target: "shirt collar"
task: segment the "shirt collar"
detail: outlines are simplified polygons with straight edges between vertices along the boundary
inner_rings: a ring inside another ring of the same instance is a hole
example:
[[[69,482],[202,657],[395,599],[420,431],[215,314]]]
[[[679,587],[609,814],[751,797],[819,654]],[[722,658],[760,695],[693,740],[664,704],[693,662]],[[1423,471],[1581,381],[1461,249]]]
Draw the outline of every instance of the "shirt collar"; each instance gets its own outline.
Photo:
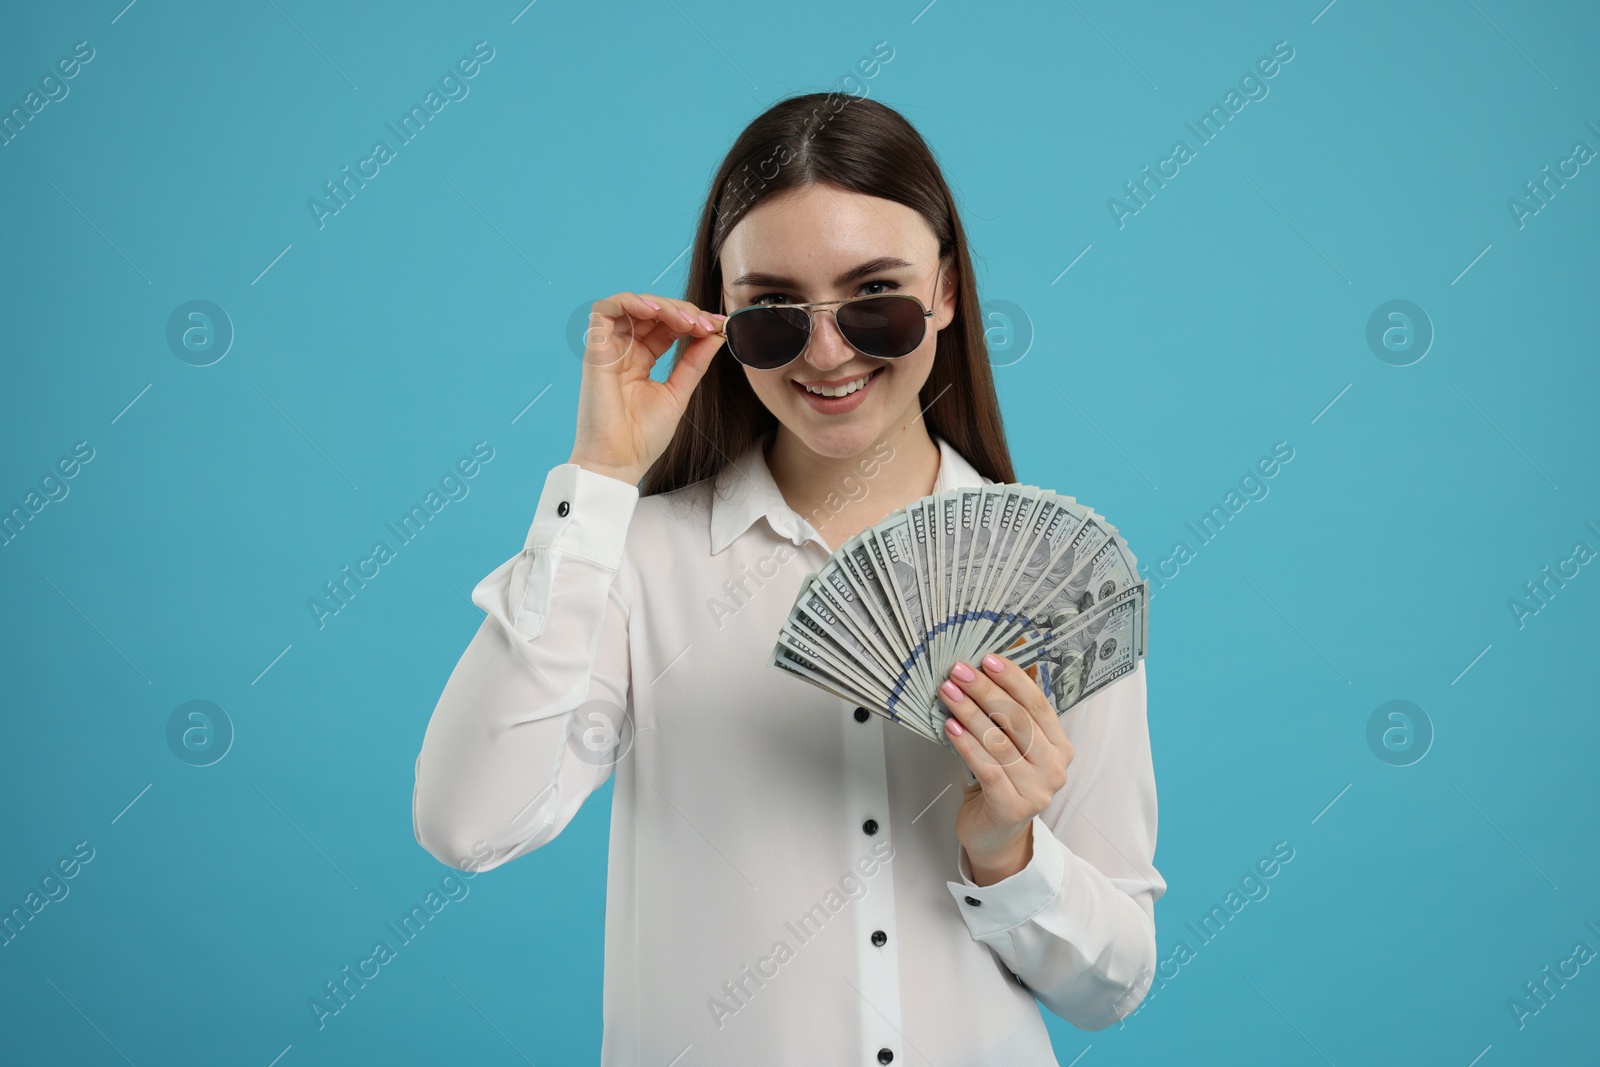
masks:
[[[758,519],[765,517],[773,530],[799,547],[815,533],[811,524],[791,509],[778,488],[765,459],[764,447],[772,435],[769,431],[716,474],[710,517],[710,547],[712,554],[719,553]],[[982,475],[952,446],[939,434],[931,434],[939,449],[940,464],[933,490],[937,493],[957,487],[973,487],[993,483],[992,479]],[[870,477],[862,474],[862,480],[870,482]]]

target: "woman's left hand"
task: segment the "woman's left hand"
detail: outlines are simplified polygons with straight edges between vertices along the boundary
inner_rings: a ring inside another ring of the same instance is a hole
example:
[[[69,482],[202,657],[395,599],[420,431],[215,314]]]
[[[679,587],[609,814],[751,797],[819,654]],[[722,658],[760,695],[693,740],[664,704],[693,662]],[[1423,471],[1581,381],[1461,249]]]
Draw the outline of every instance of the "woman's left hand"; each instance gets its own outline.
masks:
[[[944,725],[951,742],[978,781],[966,787],[955,830],[970,862],[975,883],[989,885],[1022,870],[1032,857],[1031,822],[1065,785],[1074,751],[1050,702],[1033,677],[1006,657],[985,655],[980,670],[958,661],[940,688],[940,696],[951,715]]]

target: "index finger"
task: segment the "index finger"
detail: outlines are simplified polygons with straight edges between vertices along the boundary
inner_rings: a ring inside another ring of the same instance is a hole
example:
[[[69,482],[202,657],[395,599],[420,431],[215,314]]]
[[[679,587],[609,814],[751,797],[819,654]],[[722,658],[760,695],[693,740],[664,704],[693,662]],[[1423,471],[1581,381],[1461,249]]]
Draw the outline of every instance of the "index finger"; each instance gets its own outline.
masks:
[[[1053,705],[1037,680],[1009,658],[990,652],[982,658],[981,665],[985,675],[1002,687],[1015,701],[1027,709],[1047,740],[1056,745],[1068,740]]]
[[[722,317],[718,313],[701,310],[688,300],[660,297],[649,294],[641,294],[642,298],[648,299],[653,305],[663,305],[675,324],[679,324],[679,332],[704,335],[719,332],[718,321]]]

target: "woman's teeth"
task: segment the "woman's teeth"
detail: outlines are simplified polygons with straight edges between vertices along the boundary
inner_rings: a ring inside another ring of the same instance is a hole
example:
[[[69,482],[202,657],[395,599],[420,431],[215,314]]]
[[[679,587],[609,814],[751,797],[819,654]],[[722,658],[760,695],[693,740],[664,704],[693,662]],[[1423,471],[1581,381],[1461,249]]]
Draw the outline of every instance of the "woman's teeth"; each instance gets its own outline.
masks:
[[[838,397],[848,395],[865,386],[867,380],[878,372],[875,370],[859,378],[841,385],[832,387],[824,386],[803,385],[806,390],[817,395],[832,397]]]

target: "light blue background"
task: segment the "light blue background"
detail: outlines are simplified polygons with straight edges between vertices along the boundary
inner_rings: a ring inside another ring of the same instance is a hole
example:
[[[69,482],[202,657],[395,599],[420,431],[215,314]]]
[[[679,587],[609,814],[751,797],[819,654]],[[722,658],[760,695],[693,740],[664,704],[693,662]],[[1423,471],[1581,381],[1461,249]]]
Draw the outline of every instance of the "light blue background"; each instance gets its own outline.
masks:
[[[622,288],[678,295],[708,177],[740,127],[782,94],[833,88],[882,40],[895,54],[867,85],[928,137],[962,203],[987,307],[1021,310],[995,319],[997,379],[1020,480],[1074,494],[1111,518],[1151,566],[1279,440],[1295,459],[1153,597],[1148,707],[1162,807],[1157,863],[1171,887],[1155,910],[1162,956],[1183,938],[1197,953],[1125,1026],[1089,1035],[1046,1015],[1062,1064],[1230,1063],[1507,1065],[1591,1062],[1600,1036],[1600,964],[1589,964],[1520,1030],[1506,1002],[1600,927],[1594,664],[1600,565],[1589,564],[1520,629],[1506,602],[1600,527],[1595,422],[1600,164],[1590,164],[1520,229],[1506,203],[1581,140],[1600,150],[1600,16],[1591,5],[1472,0],[1388,4],[895,4],[567,3],[352,5],[108,2],[10,8],[0,38],[0,105],[11,108],[81,39],[96,56],[0,155],[1,505],[13,507],[80,439],[96,456],[0,555],[6,622],[0,903],[9,910],[81,839],[96,855],[0,955],[0,1061],[81,1064],[587,1063],[598,1055],[608,786],[549,847],[479,879],[319,1032],[306,1003],[448,872],[412,838],[413,763],[434,701],[482,616],[465,593],[520,546],[545,472],[570,454],[579,366],[566,340],[573,311]],[[481,39],[496,56],[419,136],[320,231],[305,204]],[[305,603],[483,439],[495,458],[344,610],[318,630]],[[1106,205],[1281,40],[1295,58],[1122,229]],[[238,335],[220,363],[195,368],[167,349],[167,318],[192,298],[224,307]],[[224,707],[237,733],[224,760],[196,769],[168,750],[167,720],[193,698]],[[1392,298],[1420,304],[1437,333],[1421,362],[1392,367],[1367,348],[1367,317]],[[1396,768],[1368,749],[1367,719],[1391,698],[1418,703],[1437,732],[1425,759]],[[1296,855],[1210,945],[1186,930],[1280,840]]]

